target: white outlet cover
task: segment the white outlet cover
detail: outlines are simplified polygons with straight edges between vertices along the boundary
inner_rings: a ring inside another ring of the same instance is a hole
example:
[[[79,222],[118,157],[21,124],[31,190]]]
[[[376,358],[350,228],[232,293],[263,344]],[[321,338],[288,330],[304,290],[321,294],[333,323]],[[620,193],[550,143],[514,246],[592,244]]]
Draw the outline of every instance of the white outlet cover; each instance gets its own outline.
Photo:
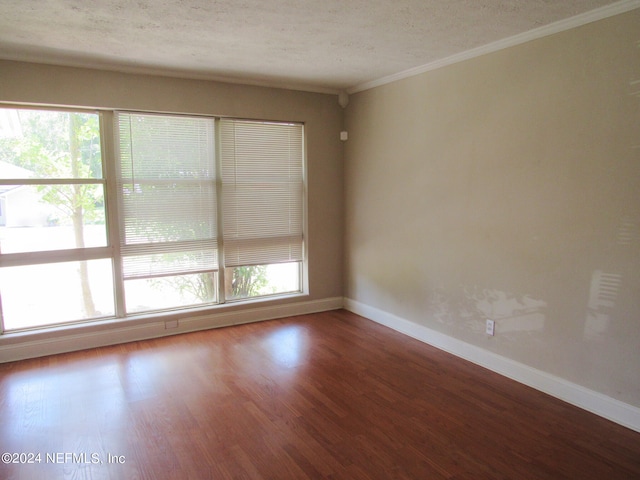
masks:
[[[179,327],[178,320],[171,320],[165,322],[165,329],[171,329]]]
[[[495,321],[490,319],[487,319],[486,322],[486,334],[493,336],[495,333]]]

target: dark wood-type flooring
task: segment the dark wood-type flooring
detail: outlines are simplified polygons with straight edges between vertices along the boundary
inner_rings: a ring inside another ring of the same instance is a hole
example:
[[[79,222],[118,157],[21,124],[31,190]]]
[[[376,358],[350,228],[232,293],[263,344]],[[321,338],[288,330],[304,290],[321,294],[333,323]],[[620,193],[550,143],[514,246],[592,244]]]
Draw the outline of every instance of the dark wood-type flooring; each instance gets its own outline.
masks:
[[[640,433],[634,432],[350,313],[335,311],[139,342],[0,365],[0,449],[4,461],[34,461],[26,464],[0,463],[0,479],[308,479],[640,479]]]

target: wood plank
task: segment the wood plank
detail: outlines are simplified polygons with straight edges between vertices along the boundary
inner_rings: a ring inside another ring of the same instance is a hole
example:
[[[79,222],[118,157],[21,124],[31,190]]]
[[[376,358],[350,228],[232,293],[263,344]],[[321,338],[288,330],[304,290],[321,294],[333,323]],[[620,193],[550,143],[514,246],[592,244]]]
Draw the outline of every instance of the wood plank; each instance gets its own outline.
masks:
[[[51,479],[351,479],[582,478],[640,478],[640,434],[615,424],[346,311],[335,311],[157,339],[0,365],[0,452],[41,454],[40,464],[0,464],[0,479]],[[94,453],[102,463],[91,463]],[[124,458],[124,464],[107,460]]]

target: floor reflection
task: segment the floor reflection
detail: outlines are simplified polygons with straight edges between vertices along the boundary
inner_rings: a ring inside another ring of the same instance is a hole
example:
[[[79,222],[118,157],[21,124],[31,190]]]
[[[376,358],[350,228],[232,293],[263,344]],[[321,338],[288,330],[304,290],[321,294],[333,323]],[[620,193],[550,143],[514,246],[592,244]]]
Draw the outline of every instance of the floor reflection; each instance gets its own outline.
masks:
[[[269,336],[266,341],[266,346],[273,360],[281,366],[290,367],[294,367],[299,365],[304,362],[307,349],[306,333],[303,328],[293,325],[278,329]]]
[[[0,432],[3,439],[25,444],[37,450],[39,440],[47,441],[46,432],[51,429],[64,431],[68,428],[73,428],[76,433],[73,441],[83,440],[83,448],[90,444],[92,451],[99,451],[99,445],[91,443],[94,433],[114,422],[122,421],[127,403],[121,388],[117,362],[107,358],[100,362],[94,361],[77,362],[73,364],[27,370],[23,373],[11,373],[0,376],[0,395],[5,413],[0,421]],[[61,449],[69,439],[60,438],[55,442]]]

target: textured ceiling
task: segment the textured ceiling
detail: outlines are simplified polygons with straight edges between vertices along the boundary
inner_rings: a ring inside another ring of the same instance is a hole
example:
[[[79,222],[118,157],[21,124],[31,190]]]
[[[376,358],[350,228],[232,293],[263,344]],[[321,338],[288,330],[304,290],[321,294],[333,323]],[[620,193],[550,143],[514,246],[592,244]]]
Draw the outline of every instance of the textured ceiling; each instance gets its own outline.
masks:
[[[321,91],[347,90],[372,81],[418,67],[601,7],[619,2],[608,0],[214,0],[0,0],[0,58],[66,65],[97,67],[127,71],[150,72],[196,78],[210,78]]]

